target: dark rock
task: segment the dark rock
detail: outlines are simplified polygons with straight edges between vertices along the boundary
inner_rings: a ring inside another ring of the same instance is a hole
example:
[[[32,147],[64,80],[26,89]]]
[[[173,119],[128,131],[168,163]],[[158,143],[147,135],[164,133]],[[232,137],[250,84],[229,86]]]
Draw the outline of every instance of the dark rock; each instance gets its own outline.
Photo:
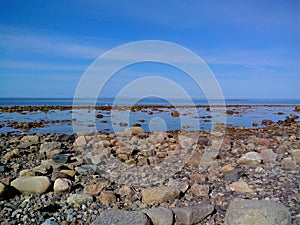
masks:
[[[67,163],[69,161],[70,157],[70,155],[64,154],[55,154],[52,156],[52,160],[57,163]]]
[[[151,223],[147,216],[144,213],[135,211],[114,210],[113,210],[105,210],[107,211],[103,211],[100,215],[91,225],[113,225],[111,224],[118,225],[126,225],[124,224],[131,225],[150,225]]]

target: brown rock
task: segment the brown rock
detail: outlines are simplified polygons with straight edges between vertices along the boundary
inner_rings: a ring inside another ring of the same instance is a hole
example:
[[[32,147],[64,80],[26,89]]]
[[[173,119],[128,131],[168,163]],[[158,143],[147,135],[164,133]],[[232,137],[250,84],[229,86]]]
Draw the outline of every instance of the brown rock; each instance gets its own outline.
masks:
[[[103,204],[109,204],[116,203],[117,200],[116,197],[115,193],[111,191],[102,191],[99,197],[100,202]]]
[[[172,117],[179,117],[180,115],[181,114],[177,111],[172,111],[171,114]]]
[[[66,173],[60,172],[53,172],[51,177],[51,181],[54,181],[59,178],[68,178],[68,175]]]
[[[250,193],[254,191],[249,187],[247,183],[243,181],[236,181],[238,182],[233,182],[233,183],[229,185],[230,190],[238,192],[244,192],[242,193],[250,192]]]
[[[209,193],[210,189],[209,185],[201,185],[194,183],[196,184],[193,184],[190,190],[192,194],[193,194],[198,197],[202,197],[209,198]]]
[[[171,201],[172,201],[179,197],[180,191],[177,189],[173,187],[165,186],[161,187],[159,187],[149,188],[143,189],[141,193],[142,195],[142,202],[146,204],[153,205],[160,203]]]
[[[295,161],[293,161],[291,157],[287,157],[289,158],[284,158],[281,162],[281,167],[286,170],[294,170],[296,168],[296,164]]]
[[[84,190],[84,194],[90,194],[95,195],[95,196],[100,194],[107,186],[107,182],[105,181],[103,182],[98,182],[94,184],[92,184],[85,186]]]

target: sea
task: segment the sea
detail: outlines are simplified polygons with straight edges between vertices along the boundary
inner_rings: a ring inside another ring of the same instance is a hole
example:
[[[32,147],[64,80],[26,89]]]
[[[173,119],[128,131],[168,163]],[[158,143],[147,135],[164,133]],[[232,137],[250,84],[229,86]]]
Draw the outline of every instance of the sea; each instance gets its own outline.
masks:
[[[217,122],[223,122],[230,126],[240,126],[252,128],[258,128],[263,126],[253,126],[253,123],[261,124],[262,120],[267,119],[276,122],[280,120],[285,120],[291,113],[300,116],[300,113],[295,112],[295,107],[300,105],[300,98],[290,99],[225,99],[226,110],[232,110],[237,113],[230,115],[213,114],[204,107],[195,108],[193,107],[182,107],[187,105],[191,106],[195,105],[206,106],[220,106],[223,102],[219,100],[212,100],[208,103],[207,99],[202,99],[192,98],[192,102],[188,102],[183,99],[177,98],[167,100],[154,97],[148,97],[135,102],[134,105],[148,105],[162,106],[161,110],[153,110],[150,108],[142,111],[118,110],[105,111],[107,110],[89,110],[85,109],[77,110],[53,110],[46,112],[39,111],[22,113],[16,112],[10,113],[4,112],[0,112],[0,133],[70,133],[87,130],[95,130],[105,132],[122,132],[126,127],[136,126],[140,126],[146,131],[195,130],[208,130],[213,129]],[[0,106],[72,106],[74,99],[70,98],[0,98]],[[23,122],[57,121],[46,123],[44,127],[34,128],[29,130],[15,129],[9,126],[9,122]],[[100,106],[108,105],[111,106],[116,105],[114,98],[98,98],[95,105]],[[129,98],[118,99],[118,106],[132,106],[133,99]],[[87,105],[94,106],[94,101],[91,99],[80,99],[76,102],[82,105]],[[180,114],[179,118],[171,115],[174,109],[163,107],[173,105]],[[96,118],[100,113],[104,117]]]

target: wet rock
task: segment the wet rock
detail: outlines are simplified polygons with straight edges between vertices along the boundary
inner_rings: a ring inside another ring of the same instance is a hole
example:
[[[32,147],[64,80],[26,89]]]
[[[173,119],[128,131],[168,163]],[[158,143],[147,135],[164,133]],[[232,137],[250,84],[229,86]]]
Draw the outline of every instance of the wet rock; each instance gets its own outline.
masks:
[[[144,133],[144,130],[140,127],[127,127],[129,128],[125,128],[124,133],[131,134],[137,134]]]
[[[67,203],[70,204],[83,204],[88,202],[92,202],[93,200],[93,196],[89,194],[71,194],[67,199]]]
[[[70,191],[72,186],[72,182],[68,179],[64,178],[59,178],[55,180],[54,185],[54,192],[57,193],[63,194],[71,192]]]
[[[158,208],[153,208],[145,212],[151,220],[153,224],[154,225],[172,225],[173,223],[173,212],[169,209],[160,207]]]
[[[143,189],[141,193],[142,195],[142,202],[146,204],[153,205],[160,203],[171,201],[172,201],[179,197],[180,191],[181,190],[175,189],[177,188],[166,186],[162,186],[164,187],[159,187],[149,188]]]
[[[295,169],[297,165],[296,165],[295,161],[293,161],[291,157],[287,157],[289,158],[284,158],[281,162],[281,167],[286,170],[293,170]]]
[[[115,202],[117,201],[115,193],[111,191],[102,191],[99,197],[99,199],[101,203],[106,205],[107,204],[117,203]]]
[[[120,122],[119,125],[120,126],[128,126],[128,123],[124,122]]]
[[[122,225],[126,224],[131,225],[129,224],[140,225],[150,225],[151,223],[147,216],[144,213],[136,211],[115,210],[114,210],[104,210],[100,215],[91,225],[113,225],[111,224],[118,225]]]
[[[185,225],[190,225],[199,223],[214,211],[214,206],[208,204],[202,203],[202,204],[191,206],[184,207],[180,207],[173,209],[175,216],[176,223],[182,224]]]
[[[242,225],[240,224],[247,225],[291,225],[291,217],[287,208],[280,204],[272,201],[260,200],[249,200],[239,199],[232,202],[229,206],[226,212],[225,218],[224,225]]]
[[[12,186],[21,192],[25,194],[41,194],[47,191],[51,184],[48,177],[44,176],[28,177],[24,176],[26,177],[20,177],[11,182],[11,186]]]
[[[84,189],[84,192],[85,194],[89,194],[97,196],[98,195],[106,188],[108,183],[105,181],[103,182],[97,182],[94,184],[86,185]]]
[[[179,117],[180,115],[181,114],[177,111],[172,111],[171,114],[172,117]]]
[[[262,159],[262,157],[256,152],[248,152],[242,156],[237,162],[239,164],[255,165],[261,163]]]
[[[247,183],[243,181],[236,181],[238,182],[233,182],[233,183],[229,185],[230,190],[238,192],[246,193],[248,192],[250,193],[254,191],[249,187]]]
[[[300,112],[300,106],[295,106],[294,112],[295,111],[296,112]]]

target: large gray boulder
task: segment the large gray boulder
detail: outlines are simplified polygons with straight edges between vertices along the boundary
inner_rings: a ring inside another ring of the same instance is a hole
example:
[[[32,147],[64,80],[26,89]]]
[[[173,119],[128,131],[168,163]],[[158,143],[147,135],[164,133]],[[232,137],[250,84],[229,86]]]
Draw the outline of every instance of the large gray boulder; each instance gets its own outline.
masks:
[[[291,225],[291,216],[287,208],[280,204],[272,201],[260,200],[251,200],[237,199],[230,204],[226,212],[225,218],[224,225],[242,225],[240,224],[247,225]]]
[[[100,215],[91,225],[132,225],[150,225],[151,223],[147,216],[144,213],[135,211],[115,210],[105,210],[107,211],[103,211]]]

